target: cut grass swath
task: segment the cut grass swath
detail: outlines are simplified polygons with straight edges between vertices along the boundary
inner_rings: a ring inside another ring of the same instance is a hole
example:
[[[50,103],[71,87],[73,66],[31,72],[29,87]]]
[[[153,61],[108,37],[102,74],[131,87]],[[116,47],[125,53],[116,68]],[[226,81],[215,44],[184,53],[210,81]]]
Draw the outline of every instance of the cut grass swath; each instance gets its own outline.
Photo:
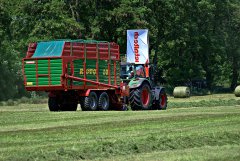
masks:
[[[239,151],[240,147],[240,107],[239,105],[240,97],[236,97],[232,94],[220,94],[222,95],[194,96],[188,99],[179,99],[169,98],[169,109],[166,111],[115,111],[89,112],[85,111],[69,112],[61,112],[53,113],[49,112],[46,104],[20,104],[13,106],[0,106],[0,160],[68,160],[164,160],[230,160],[240,161],[240,155]]]

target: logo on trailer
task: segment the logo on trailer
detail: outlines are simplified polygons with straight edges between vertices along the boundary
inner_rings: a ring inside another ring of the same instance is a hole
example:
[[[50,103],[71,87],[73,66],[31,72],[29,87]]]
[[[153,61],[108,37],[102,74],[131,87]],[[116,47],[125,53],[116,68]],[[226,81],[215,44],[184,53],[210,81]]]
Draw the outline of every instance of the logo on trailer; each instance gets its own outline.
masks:
[[[26,64],[35,64],[35,61],[26,61]]]
[[[135,62],[139,62],[139,55],[140,57],[139,50],[139,46],[138,39],[139,33],[138,32],[134,32],[134,48],[135,58]]]

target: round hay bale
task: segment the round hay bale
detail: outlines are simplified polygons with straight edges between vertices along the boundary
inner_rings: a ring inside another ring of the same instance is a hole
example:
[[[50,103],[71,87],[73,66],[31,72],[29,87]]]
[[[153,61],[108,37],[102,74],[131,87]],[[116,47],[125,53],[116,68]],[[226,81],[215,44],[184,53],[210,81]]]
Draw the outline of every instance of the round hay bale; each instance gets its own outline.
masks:
[[[236,97],[240,97],[240,86],[237,86],[234,91],[234,93]]]
[[[185,86],[178,86],[180,87],[175,87],[173,93],[174,98],[185,98],[190,97],[190,88]]]

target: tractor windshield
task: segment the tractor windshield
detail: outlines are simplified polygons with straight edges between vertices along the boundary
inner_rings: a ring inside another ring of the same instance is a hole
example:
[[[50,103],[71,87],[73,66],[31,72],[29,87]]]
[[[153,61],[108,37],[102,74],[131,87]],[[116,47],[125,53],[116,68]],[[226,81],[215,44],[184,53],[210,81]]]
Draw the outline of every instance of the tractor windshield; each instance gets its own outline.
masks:
[[[147,77],[145,75],[145,70],[143,65],[133,65],[129,64],[131,65],[122,65],[121,68],[121,78],[124,79],[130,79],[134,77],[143,78]]]
[[[131,79],[134,75],[134,70],[132,69],[134,69],[132,65],[128,64],[129,65],[121,65],[121,78],[124,79]]]

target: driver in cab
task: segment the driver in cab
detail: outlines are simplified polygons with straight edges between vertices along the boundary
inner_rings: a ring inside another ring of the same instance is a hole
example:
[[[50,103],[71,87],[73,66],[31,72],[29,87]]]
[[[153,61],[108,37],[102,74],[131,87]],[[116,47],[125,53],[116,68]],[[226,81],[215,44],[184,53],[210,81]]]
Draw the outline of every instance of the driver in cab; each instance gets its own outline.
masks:
[[[136,77],[144,77],[143,65],[142,67],[142,65],[137,65],[139,66],[136,66],[135,70],[136,68]]]

